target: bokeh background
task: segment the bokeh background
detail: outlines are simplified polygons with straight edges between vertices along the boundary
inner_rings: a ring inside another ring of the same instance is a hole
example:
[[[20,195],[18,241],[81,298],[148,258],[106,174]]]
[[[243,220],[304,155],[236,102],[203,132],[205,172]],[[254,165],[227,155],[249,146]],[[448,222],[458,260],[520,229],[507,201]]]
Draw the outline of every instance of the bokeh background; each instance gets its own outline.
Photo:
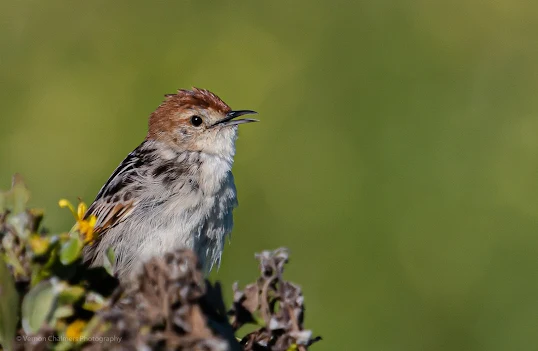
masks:
[[[257,109],[262,123],[241,127],[235,171],[240,201],[231,245],[226,246],[222,268],[212,276],[228,286],[237,279],[243,285],[256,277],[255,251],[282,246],[290,247],[293,257],[286,276],[302,285],[307,303],[307,326],[325,338],[314,350],[538,350],[538,47],[538,3],[529,1],[436,1],[424,0],[212,2],[200,1],[111,1],[1,0],[0,5],[0,188],[7,189],[13,172],[23,173],[33,193],[32,204],[47,209],[46,225],[53,231],[67,230],[73,222],[68,212],[57,207],[58,198],[91,200],[123,157],[141,142],[146,133],[147,117],[169,92],[193,86],[211,89],[236,109]]]

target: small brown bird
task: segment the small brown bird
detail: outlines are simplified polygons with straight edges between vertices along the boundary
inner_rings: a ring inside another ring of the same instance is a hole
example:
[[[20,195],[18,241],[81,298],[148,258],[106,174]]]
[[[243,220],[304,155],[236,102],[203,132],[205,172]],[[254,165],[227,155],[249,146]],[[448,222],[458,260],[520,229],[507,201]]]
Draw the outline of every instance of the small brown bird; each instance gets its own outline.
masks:
[[[94,265],[101,265],[109,248],[113,248],[115,255],[114,270],[120,279],[126,278],[150,258],[181,247],[193,249],[196,253],[207,271],[220,262],[225,237],[230,234],[233,224],[232,210],[237,206],[236,189],[231,169],[234,159],[238,125],[258,121],[253,119],[235,119],[243,115],[257,113],[250,110],[234,111],[216,95],[206,90],[194,88],[190,90],[179,90],[177,94],[165,95],[166,99],[149,118],[149,130],[145,140],[121,162],[100,191],[86,213],[86,219],[91,215],[98,217],[95,228],[97,238],[93,244],[85,248],[84,259]]]

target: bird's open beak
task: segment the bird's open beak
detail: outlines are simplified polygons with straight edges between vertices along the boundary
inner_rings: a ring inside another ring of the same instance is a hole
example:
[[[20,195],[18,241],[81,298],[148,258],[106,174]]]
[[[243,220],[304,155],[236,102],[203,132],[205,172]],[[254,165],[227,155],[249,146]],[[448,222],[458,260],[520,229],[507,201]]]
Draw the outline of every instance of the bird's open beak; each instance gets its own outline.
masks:
[[[247,119],[249,118],[235,120],[235,117],[236,118],[243,115],[252,114],[257,114],[257,112],[250,110],[239,110],[235,111],[231,111],[226,114],[226,117],[212,125],[212,127],[215,126],[219,125],[228,126],[236,125],[253,122],[258,122],[258,120],[256,119]]]

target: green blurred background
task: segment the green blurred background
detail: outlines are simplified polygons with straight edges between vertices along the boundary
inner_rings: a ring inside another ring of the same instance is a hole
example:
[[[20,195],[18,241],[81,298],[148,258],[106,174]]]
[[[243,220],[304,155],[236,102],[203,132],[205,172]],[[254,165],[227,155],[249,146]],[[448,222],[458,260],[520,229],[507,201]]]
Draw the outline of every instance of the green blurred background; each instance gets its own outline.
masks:
[[[46,225],[54,231],[67,230],[73,222],[68,212],[57,207],[57,199],[81,197],[89,203],[120,161],[145,137],[148,116],[163,99],[163,94],[194,86],[213,90],[234,108],[258,110],[262,123],[241,127],[235,170],[240,206],[236,211],[232,244],[226,247],[222,268],[213,276],[229,286],[235,280],[245,285],[257,275],[253,252],[287,245],[293,253],[287,276],[302,285],[307,303],[307,326],[325,338],[314,350],[538,350],[538,65],[538,3],[529,1],[388,1],[236,1],[232,2],[182,1],[111,1],[1,0],[0,9],[0,187],[6,189],[14,172],[22,172],[33,192],[32,204],[47,209]]]

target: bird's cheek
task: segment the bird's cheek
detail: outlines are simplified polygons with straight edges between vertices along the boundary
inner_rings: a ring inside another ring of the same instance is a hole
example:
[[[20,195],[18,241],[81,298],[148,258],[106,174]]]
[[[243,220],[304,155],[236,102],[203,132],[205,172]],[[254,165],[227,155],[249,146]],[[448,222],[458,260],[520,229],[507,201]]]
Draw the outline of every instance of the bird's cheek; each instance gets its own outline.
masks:
[[[181,126],[176,129],[175,128],[174,134],[175,138],[185,141],[191,140],[193,138],[193,134],[191,129],[187,126]]]

